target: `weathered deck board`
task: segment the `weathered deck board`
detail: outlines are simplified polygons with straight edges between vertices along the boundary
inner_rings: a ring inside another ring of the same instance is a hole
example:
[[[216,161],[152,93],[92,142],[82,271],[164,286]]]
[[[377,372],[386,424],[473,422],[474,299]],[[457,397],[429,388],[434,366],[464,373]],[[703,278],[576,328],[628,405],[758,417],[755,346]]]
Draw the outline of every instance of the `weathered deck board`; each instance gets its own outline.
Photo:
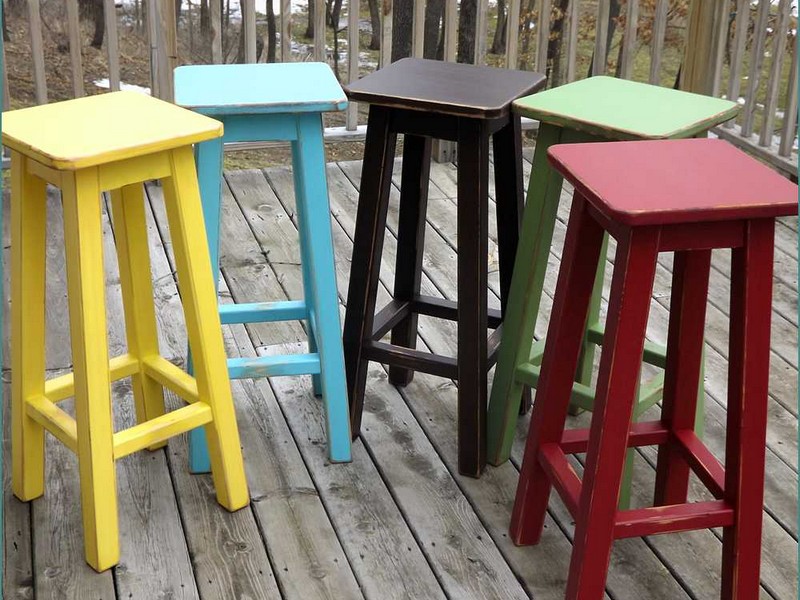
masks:
[[[233,387],[253,503],[233,515],[216,505],[209,475],[193,476],[186,470],[186,437],[172,441],[166,451],[138,453],[121,461],[118,468],[123,561],[112,573],[97,575],[83,563],[75,458],[51,441],[48,445],[48,483],[45,497],[27,506],[6,495],[6,598],[268,598],[509,597],[562,598],[573,523],[560,501],[552,500],[541,545],[518,549],[507,539],[507,529],[527,422],[521,419],[511,463],[488,469],[479,481],[457,474],[455,416],[457,389],[453,382],[419,373],[405,390],[392,387],[382,366],[371,367],[362,440],[355,444],[353,464],[332,466],[327,462],[321,401],[312,397],[309,377],[233,382]],[[764,537],[761,598],[795,598],[797,471],[797,219],[788,219],[777,226]],[[223,203],[221,300],[298,298],[302,291],[290,169],[228,173]],[[719,595],[720,532],[710,530],[616,543],[608,583],[608,594],[615,599],[711,598]],[[423,290],[432,295],[456,298],[455,168],[451,165],[432,165]],[[729,259],[722,251],[714,257],[706,344],[707,442],[715,454],[724,457]],[[148,220],[161,350],[171,360],[183,365],[186,342],[160,188],[150,184]],[[53,374],[70,366],[59,205],[51,200],[48,279],[48,367]],[[340,299],[346,296],[361,163],[328,165]],[[305,346],[305,332],[299,323],[225,327],[225,342],[231,356],[298,351]],[[111,353],[124,352],[124,332],[110,225],[106,223],[106,261]],[[666,338],[671,261],[665,254],[659,262],[648,334],[654,341]],[[422,317],[418,345],[439,352],[455,352],[455,324]],[[379,292],[383,302],[392,288],[399,175],[396,168]],[[643,448],[636,457],[634,504],[651,502],[655,451]],[[570,193],[564,193],[541,308],[549,312],[565,228]],[[129,385],[114,385],[116,424],[133,422]],[[490,304],[499,306],[496,243],[490,240]],[[539,319],[537,337],[546,334],[546,319]],[[571,420],[573,425],[588,423],[586,413]],[[493,210],[489,212],[491,237],[496,233]],[[169,406],[179,402],[168,394]]]

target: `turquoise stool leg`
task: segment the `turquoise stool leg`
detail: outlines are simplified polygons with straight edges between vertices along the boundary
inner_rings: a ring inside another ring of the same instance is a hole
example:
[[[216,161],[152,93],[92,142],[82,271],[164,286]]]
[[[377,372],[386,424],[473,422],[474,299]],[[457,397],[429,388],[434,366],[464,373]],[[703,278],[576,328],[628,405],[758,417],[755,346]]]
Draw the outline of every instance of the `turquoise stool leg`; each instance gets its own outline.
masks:
[[[311,296],[312,300],[309,312],[309,337],[316,340],[321,364],[320,383],[325,406],[329,459],[333,462],[349,462],[351,458],[351,440],[349,410],[346,388],[341,326],[340,321],[325,163],[321,115],[313,113],[297,116],[298,136],[292,145],[294,170],[299,184],[296,190],[298,216],[301,244],[309,256],[303,258],[304,285],[308,282],[305,292],[307,298]]]
[[[309,245],[312,239],[302,231],[302,227],[304,207],[301,198],[306,198],[305,183],[303,174],[303,157],[299,142],[292,142],[292,154],[293,174],[296,202],[296,207],[300,232],[299,238],[302,268],[303,289],[306,306],[309,315],[314,313],[314,300],[312,291],[313,281],[313,272],[310,266],[311,255]],[[314,354],[319,352],[314,329],[310,317],[307,321],[308,353]],[[321,374],[312,374],[312,385],[314,396],[322,396]],[[323,159],[322,164],[326,164]]]
[[[198,177],[209,249],[215,289],[218,289],[219,273],[219,240],[221,197],[223,146],[222,139],[215,139],[197,145],[195,149]],[[211,469],[205,432],[204,428],[196,428],[190,432],[189,443],[189,464],[191,473],[208,473]],[[189,352],[187,363],[187,367],[189,374],[193,372],[191,357]]]

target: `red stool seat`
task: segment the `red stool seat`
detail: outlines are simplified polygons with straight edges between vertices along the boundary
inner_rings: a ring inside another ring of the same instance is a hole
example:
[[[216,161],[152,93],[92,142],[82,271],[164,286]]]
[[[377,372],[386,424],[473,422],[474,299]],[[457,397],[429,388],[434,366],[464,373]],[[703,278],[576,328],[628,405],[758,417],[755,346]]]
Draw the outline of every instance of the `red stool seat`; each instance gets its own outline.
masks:
[[[602,599],[613,539],[723,526],[722,599],[758,598],[765,445],[774,232],[774,218],[797,214],[797,186],[725,142],[706,139],[674,140],[561,145],[550,149],[550,162],[576,187],[533,412],[511,524],[512,539],[519,544],[536,544],[541,534],[551,486],[555,487],[575,519],[575,534],[566,598]],[[732,248],[727,440],[725,468],[693,432],[701,362],[711,254],[714,248]],[[572,382],[578,359],[604,230],[618,241],[595,403],[590,429],[564,431]],[[660,420],[631,424],[658,252],[675,252],[662,414]],[[627,448],[645,445],[659,445],[654,507],[618,511],[617,503]],[[715,500],[687,503],[689,472],[695,472]],[[567,454],[587,453],[582,481],[568,462]]]

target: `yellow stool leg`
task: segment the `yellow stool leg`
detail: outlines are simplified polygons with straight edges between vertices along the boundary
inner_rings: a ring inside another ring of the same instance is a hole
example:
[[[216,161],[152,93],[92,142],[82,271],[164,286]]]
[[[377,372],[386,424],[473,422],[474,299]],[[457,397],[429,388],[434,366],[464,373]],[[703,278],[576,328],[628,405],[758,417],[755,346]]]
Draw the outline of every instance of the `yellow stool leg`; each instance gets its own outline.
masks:
[[[75,407],[84,537],[86,560],[97,571],[105,570],[119,562],[116,479],[113,448],[113,431],[106,321],[102,236],[102,212],[97,168],[75,172],[74,177],[65,176],[63,188],[64,221],[68,292],[75,388]]]
[[[17,152],[12,152],[11,228],[11,357],[12,379],[12,491],[21,501],[30,501],[44,493],[44,428],[26,414],[26,402],[29,398],[43,395],[45,380],[45,303],[46,189],[44,181],[27,173],[26,158]]]
[[[214,419],[206,427],[212,473],[219,503],[232,512],[248,504],[248,492],[222,337],[220,322],[197,180],[191,147],[185,147],[170,152],[172,176],[163,180],[165,202],[193,363],[200,399],[208,403]]]
[[[128,345],[128,352],[140,359],[140,372],[132,376],[132,387],[138,423],[143,423],[164,414],[165,410],[162,385],[143,373],[142,362],[145,358],[159,355],[159,351],[145,213],[145,207],[141,184],[134,184],[111,192],[112,211]],[[152,450],[164,447],[166,441],[147,447]]]

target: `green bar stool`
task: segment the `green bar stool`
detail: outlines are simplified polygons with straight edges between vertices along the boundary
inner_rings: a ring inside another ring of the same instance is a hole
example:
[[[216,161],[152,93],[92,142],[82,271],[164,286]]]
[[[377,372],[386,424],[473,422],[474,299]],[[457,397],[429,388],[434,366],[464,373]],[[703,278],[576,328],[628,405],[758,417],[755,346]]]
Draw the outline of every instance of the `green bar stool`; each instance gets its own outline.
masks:
[[[540,121],[521,232],[504,325],[504,334],[494,377],[487,417],[489,462],[497,466],[509,458],[519,412],[518,408],[523,386],[537,387],[545,339],[534,342],[534,334],[563,180],[562,176],[547,164],[547,150],[555,144],[598,141],[666,139],[704,137],[709,129],[734,117],[739,109],[735,102],[609,77],[593,77],[523,98],[513,102],[517,114]],[[602,344],[604,328],[599,319],[607,240],[604,242],[599,267],[596,274],[584,341],[571,396],[571,407],[591,410],[595,398],[591,383],[595,347]],[[660,400],[663,390],[663,371],[640,388],[634,414],[634,420]],[[665,347],[647,342],[642,360],[663,369],[665,364]],[[703,398],[701,377],[696,427],[702,431]],[[620,497],[620,506],[628,507],[630,486],[626,484]],[[627,484],[631,477],[632,456],[629,452],[625,476]]]

